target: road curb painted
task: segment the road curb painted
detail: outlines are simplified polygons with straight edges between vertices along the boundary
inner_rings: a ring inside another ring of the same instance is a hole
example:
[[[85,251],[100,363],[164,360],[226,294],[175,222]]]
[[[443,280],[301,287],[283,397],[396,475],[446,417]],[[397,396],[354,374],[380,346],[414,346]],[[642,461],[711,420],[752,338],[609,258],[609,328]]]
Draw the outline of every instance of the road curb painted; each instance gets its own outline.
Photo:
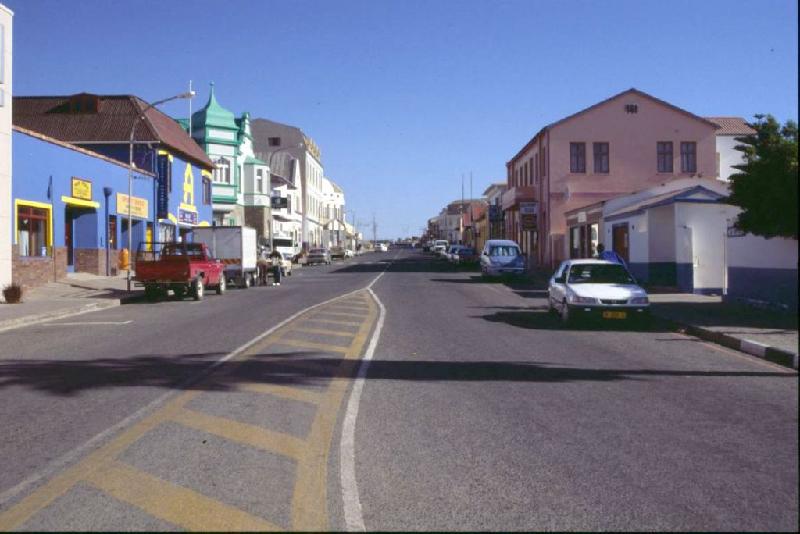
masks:
[[[122,299],[109,299],[98,302],[94,302],[50,312],[26,315],[18,318],[5,320],[0,323],[0,332],[14,329],[40,323],[74,316],[110,308],[120,306],[123,301],[127,302],[137,297],[126,297]]]
[[[711,342],[775,363],[779,365],[797,370],[798,368],[798,354],[754,341],[740,338],[705,328],[687,324],[664,318],[666,320],[672,323],[689,335]]]

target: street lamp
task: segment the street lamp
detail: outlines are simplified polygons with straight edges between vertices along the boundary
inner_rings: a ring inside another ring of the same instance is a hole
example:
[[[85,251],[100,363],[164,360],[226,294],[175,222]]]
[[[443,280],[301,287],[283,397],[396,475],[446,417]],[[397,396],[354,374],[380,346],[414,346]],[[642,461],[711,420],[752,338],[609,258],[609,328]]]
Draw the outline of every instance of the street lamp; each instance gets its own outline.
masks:
[[[129,155],[128,178],[128,211],[127,215],[128,247],[127,284],[127,291],[131,292],[131,282],[132,244],[132,185],[133,177],[132,170],[134,165],[133,158],[133,147],[135,131],[139,121],[143,119],[146,112],[150,109],[167,102],[179,99],[190,99],[195,96],[196,92],[192,90],[177,95],[154,102],[149,104],[136,115],[131,128],[129,140]],[[154,233],[157,230],[153,228]]]

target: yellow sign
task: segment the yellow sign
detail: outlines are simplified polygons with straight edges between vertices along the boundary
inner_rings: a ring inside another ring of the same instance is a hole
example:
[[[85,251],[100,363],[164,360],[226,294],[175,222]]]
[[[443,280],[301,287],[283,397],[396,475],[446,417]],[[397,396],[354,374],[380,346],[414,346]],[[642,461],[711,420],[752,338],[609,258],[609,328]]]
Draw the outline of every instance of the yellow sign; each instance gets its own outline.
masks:
[[[91,181],[75,177],[72,177],[71,196],[74,198],[85,200],[92,200],[92,185]]]
[[[130,212],[131,216],[139,218],[146,219],[149,217],[148,200],[140,197],[132,197],[130,204]],[[128,195],[121,193],[117,193],[116,197],[117,209],[117,214],[127,216],[129,212]]]

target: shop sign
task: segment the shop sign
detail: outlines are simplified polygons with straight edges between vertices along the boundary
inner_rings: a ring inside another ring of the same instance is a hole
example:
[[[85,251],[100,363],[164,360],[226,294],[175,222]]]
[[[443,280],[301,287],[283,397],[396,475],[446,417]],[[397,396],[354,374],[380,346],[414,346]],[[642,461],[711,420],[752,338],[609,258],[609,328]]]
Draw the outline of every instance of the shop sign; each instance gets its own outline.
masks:
[[[198,213],[189,210],[179,209],[178,212],[178,222],[183,223],[194,225],[198,225]]]
[[[537,203],[533,202],[529,202],[525,203],[520,203],[519,211],[521,220],[522,230],[528,231],[536,229],[538,208]]]
[[[130,206],[130,212],[131,216],[144,219],[149,218],[148,199],[137,197],[131,197]],[[128,194],[117,193],[116,199],[117,207],[117,214],[124,216],[127,216],[129,212]]]
[[[71,197],[78,199],[92,201],[92,185],[91,181],[72,176],[71,189]]]

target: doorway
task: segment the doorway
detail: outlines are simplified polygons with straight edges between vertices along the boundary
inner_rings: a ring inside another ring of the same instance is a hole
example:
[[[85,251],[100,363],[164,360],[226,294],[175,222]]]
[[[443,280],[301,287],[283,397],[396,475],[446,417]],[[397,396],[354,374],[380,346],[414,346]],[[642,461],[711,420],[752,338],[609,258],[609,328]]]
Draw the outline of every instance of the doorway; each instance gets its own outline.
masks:
[[[67,254],[67,272],[74,272],[74,268],[75,264],[74,259],[74,222],[78,215],[75,210],[68,207],[65,210],[64,240]]]
[[[617,253],[626,263],[629,263],[629,230],[628,223],[623,223],[621,224],[613,225],[612,230],[612,245],[613,251]]]

